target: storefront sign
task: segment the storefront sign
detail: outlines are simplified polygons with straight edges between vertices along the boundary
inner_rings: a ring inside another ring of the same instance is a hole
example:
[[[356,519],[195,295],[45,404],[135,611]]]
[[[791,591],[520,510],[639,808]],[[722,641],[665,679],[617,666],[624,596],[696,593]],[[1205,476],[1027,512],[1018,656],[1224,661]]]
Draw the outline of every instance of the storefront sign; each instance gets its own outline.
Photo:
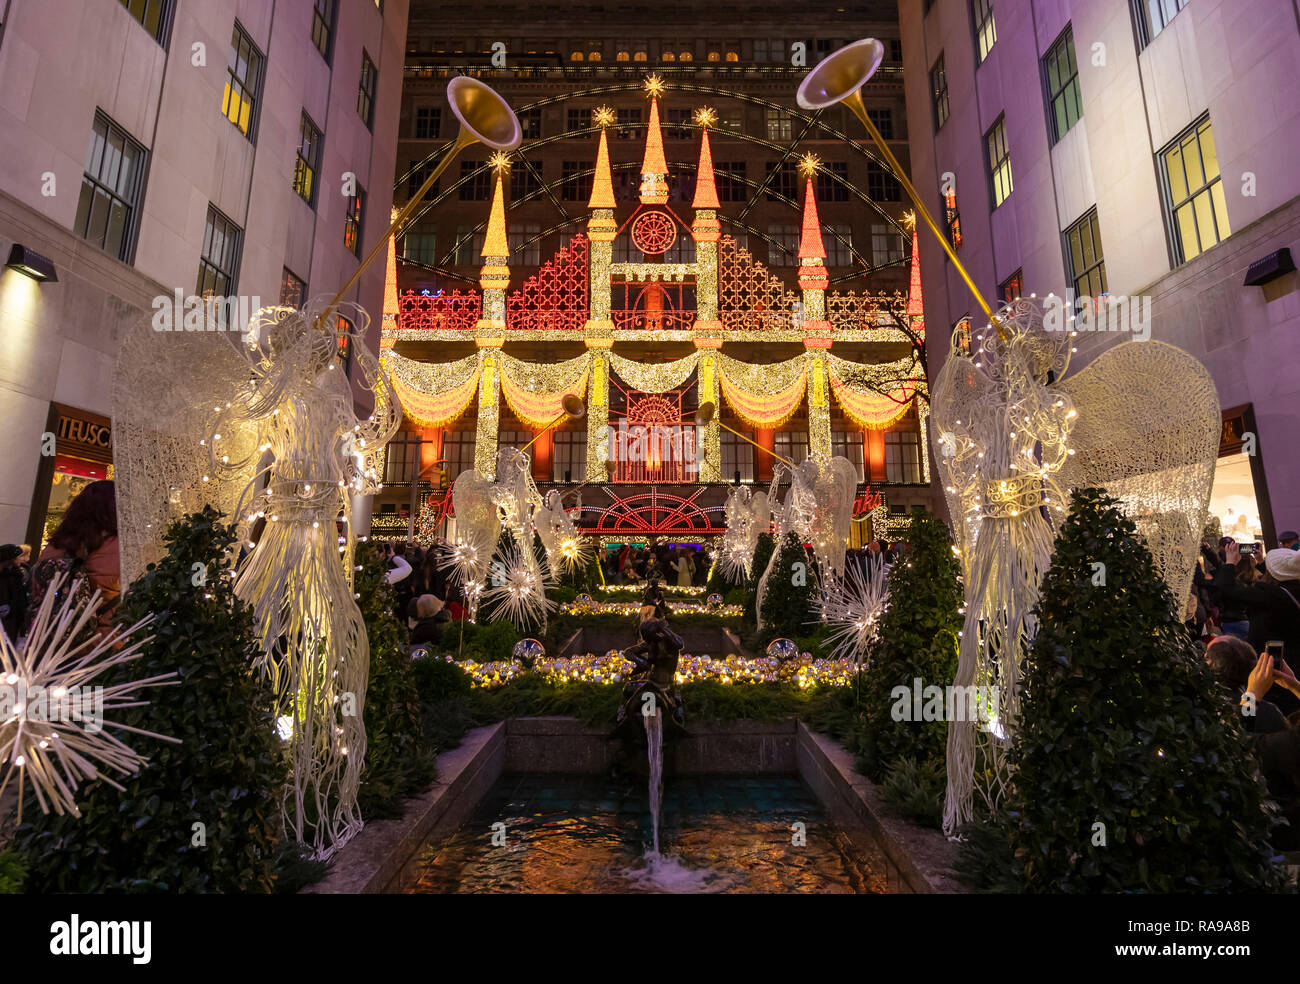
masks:
[[[55,404],[55,432],[57,452],[61,455],[67,455],[105,463],[112,462],[112,434],[111,423],[108,419],[86,411]]]

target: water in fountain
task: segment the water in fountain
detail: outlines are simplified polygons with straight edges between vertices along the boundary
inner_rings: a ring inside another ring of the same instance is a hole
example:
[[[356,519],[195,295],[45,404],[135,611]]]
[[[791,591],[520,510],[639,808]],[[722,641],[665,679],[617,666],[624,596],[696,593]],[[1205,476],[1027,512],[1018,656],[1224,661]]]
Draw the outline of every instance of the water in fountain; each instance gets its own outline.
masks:
[[[652,821],[653,843],[652,853],[655,858],[659,855],[659,834],[662,786],[663,744],[663,718],[656,706],[651,714],[643,714],[643,721],[646,732],[649,769],[649,798]]]

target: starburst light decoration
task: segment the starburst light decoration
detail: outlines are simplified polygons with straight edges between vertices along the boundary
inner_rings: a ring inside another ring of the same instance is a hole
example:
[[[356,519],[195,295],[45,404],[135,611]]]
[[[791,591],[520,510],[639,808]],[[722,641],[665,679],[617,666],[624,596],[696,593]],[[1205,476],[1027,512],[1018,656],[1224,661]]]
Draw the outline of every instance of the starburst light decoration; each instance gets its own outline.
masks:
[[[107,717],[117,711],[146,705],[140,694],[149,688],[177,684],[175,672],[107,686],[98,681],[102,676],[140,658],[140,649],[154,637],[139,637],[153,617],[146,617],[128,628],[115,627],[103,636],[94,632],[101,593],[97,589],[89,599],[78,600],[76,590],[61,591],[70,576],[62,573],[51,583],[21,650],[0,629],[0,798],[17,773],[19,823],[25,787],[30,788],[43,812],[80,816],[75,797],[82,782],[99,778],[121,792],[124,788],[111,774],[130,775],[148,761],[111,732],[121,731],[177,743],[176,739],[122,724]]]
[[[605,127],[613,125],[616,121],[617,117],[615,112],[610,106],[601,106],[593,110],[592,117],[593,124],[598,127]]]
[[[665,84],[663,79],[657,74],[652,74],[647,76],[644,82],[644,88],[648,96],[653,98],[661,96],[665,89]]]
[[[853,660],[861,663],[877,631],[879,619],[888,602],[888,582],[883,564],[872,565],[868,575],[858,563],[849,563],[843,576],[831,579],[828,589],[814,600],[812,610],[821,620],[834,627],[825,640],[832,660]]]
[[[808,152],[803,155],[798,164],[798,170],[802,176],[807,177],[817,173],[821,166],[821,159],[814,153]]]
[[[701,107],[694,112],[693,116],[694,122],[699,126],[706,129],[715,126],[718,118],[715,110],[710,107]]]

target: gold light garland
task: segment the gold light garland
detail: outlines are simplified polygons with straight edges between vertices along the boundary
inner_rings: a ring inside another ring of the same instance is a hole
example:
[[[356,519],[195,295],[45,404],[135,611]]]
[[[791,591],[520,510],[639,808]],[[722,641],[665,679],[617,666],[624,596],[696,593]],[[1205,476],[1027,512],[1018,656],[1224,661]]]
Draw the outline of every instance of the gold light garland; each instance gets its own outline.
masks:
[[[401,356],[392,350],[385,350],[380,356],[381,366],[388,375],[406,416],[419,425],[430,427],[442,427],[461,416],[473,400],[476,390],[479,361],[478,353],[452,363],[424,363]]]
[[[891,363],[865,365],[850,362],[826,352],[826,359],[830,374],[831,388],[845,415],[857,425],[867,429],[884,430],[892,426],[910,410],[923,375],[919,360],[910,355]]]
[[[634,389],[646,393],[661,393],[681,387],[696,369],[700,354],[696,351],[681,359],[659,364],[644,364],[610,353],[609,358],[611,369],[617,376]]]
[[[796,413],[805,394],[808,378],[806,356],[802,355],[782,363],[768,364],[753,364],[741,362],[720,353],[715,353],[722,396],[738,417],[748,425],[759,428],[773,428],[785,423]]]
[[[590,364],[590,354],[585,352],[575,358],[553,364],[527,363],[505,354],[500,353],[501,389],[507,403],[518,418],[530,428],[540,429],[552,424],[562,412],[562,399],[568,395],[582,396],[586,391]]]

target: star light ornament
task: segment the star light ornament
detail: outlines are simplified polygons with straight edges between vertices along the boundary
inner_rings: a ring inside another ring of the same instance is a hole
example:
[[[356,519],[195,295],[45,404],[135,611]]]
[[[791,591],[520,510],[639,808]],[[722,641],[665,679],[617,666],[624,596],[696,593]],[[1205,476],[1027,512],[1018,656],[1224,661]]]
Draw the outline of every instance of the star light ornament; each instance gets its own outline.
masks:
[[[716,112],[710,107],[701,107],[694,112],[694,122],[702,128],[707,129],[713,127],[716,123],[718,118]]]
[[[75,796],[82,781],[100,779],[122,792],[124,788],[108,772],[131,775],[148,761],[106,729],[114,729],[179,744],[177,739],[125,725],[105,717],[115,711],[148,705],[138,697],[145,688],[179,684],[172,673],[105,686],[100,678],[106,673],[140,658],[139,650],[154,637],[135,638],[151,619],[150,615],[126,629],[115,627],[107,635],[92,634],[101,593],[97,590],[88,601],[77,602],[75,582],[64,592],[69,575],[59,575],[50,585],[22,649],[17,649],[4,631],[0,629],[0,798],[17,773],[19,823],[21,818],[24,785],[29,785],[44,813],[80,815]]]
[[[645,79],[644,86],[646,92],[649,97],[656,98],[662,96],[665,89],[665,84],[662,78],[656,74],[652,74]]]
[[[825,640],[832,660],[854,660],[860,665],[869,646],[876,636],[879,619],[888,603],[888,581],[883,565],[873,565],[870,574],[864,574],[861,565],[850,562],[844,576],[832,579],[828,590],[813,601],[812,610],[822,621],[833,627]]]
[[[613,125],[617,119],[615,111],[610,106],[602,106],[597,108],[593,111],[592,118],[593,124],[597,127],[605,127]]]
[[[815,153],[807,152],[799,161],[798,168],[801,174],[806,177],[813,175],[821,168],[821,160]]]

